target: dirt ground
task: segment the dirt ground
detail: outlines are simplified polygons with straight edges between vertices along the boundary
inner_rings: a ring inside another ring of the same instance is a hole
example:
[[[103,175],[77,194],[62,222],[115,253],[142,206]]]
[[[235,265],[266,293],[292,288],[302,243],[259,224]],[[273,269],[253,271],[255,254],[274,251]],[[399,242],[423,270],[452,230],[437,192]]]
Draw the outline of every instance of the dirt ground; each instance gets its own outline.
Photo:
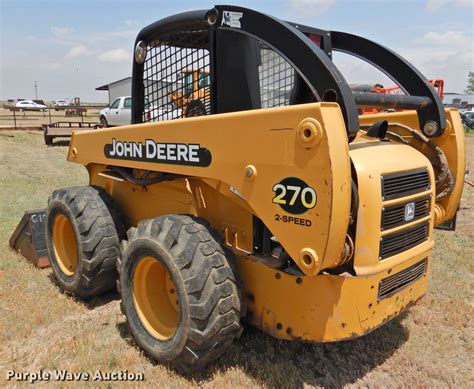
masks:
[[[208,388],[233,387],[441,387],[474,387],[472,309],[474,241],[474,188],[465,186],[456,232],[436,231],[433,272],[428,293],[419,303],[400,316],[367,336],[355,340],[330,344],[308,344],[276,340],[252,328],[246,328],[242,336],[216,364],[197,374],[184,377],[165,366],[155,364],[144,356],[134,344],[119,308],[118,295],[113,292],[84,304],[61,293],[55,285],[50,269],[36,269],[20,256],[8,250],[8,239],[25,210],[45,207],[48,196],[55,188],[87,184],[85,168],[65,161],[66,149],[64,142],[52,147],[45,147],[41,133],[0,131],[0,259],[0,386],[11,386],[13,382],[6,382],[6,371],[32,371],[61,369],[75,372],[116,371],[125,370],[144,374],[145,382],[117,383],[118,386],[177,387],[201,386]],[[471,173],[468,179],[474,182],[474,136],[468,136],[468,167]],[[62,386],[109,387],[108,383],[88,382],[62,382]]]

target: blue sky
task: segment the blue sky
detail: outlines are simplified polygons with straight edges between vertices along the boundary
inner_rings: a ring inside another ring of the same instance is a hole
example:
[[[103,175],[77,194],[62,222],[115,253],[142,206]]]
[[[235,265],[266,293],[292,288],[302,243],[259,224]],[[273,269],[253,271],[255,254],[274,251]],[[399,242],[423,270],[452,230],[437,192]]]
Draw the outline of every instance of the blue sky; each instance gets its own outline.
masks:
[[[189,10],[211,8],[215,3],[210,1],[88,0],[74,1],[0,0],[0,99],[13,98],[34,98],[34,80],[38,85],[38,97],[50,100],[80,96],[83,101],[107,101],[107,93],[95,91],[96,87],[130,75],[134,39],[139,30],[148,24],[172,14]],[[281,18],[325,29],[345,31],[372,39],[398,52],[414,64],[428,78],[444,78],[446,91],[461,92],[466,87],[468,70],[474,70],[473,24],[474,20],[474,0],[430,0],[398,1],[374,0],[370,1],[326,0],[236,1],[231,3],[247,7]],[[380,82],[385,85],[392,84],[383,75],[361,62],[340,54],[335,56],[335,61],[348,81],[354,83]]]

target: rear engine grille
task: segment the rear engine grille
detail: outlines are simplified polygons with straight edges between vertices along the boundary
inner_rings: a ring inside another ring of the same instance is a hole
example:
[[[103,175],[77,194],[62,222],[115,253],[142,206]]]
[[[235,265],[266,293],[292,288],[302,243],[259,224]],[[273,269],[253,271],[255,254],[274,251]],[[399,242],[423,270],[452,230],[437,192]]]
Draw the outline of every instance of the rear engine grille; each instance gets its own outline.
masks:
[[[402,231],[387,235],[381,238],[380,247],[380,259],[384,259],[414,247],[422,243],[428,239],[429,229],[429,223],[423,223],[423,224],[412,227]]]
[[[426,191],[430,189],[430,179],[428,171],[424,168],[406,172],[389,174],[381,176],[382,180],[382,194],[383,200],[388,200],[402,197]]]
[[[396,205],[392,206],[384,207],[382,211],[381,224],[381,230],[384,230],[402,225],[406,223],[414,221],[422,218],[429,215],[430,209],[430,202],[429,198],[425,197],[425,198],[406,203]],[[410,220],[405,220],[405,212],[407,204],[411,204],[409,203],[414,203],[414,213]]]
[[[379,282],[378,297],[379,301],[383,299],[391,296],[396,293],[400,291],[409,285],[415,282],[421,278],[426,274],[427,266],[427,257],[421,261],[407,268],[398,273],[383,279]]]

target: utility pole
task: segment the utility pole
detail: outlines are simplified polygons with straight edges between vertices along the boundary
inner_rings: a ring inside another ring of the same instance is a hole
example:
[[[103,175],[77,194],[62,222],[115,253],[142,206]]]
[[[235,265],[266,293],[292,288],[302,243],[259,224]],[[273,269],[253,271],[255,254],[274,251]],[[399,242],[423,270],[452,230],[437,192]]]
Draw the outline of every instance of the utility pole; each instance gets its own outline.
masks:
[[[35,87],[35,92],[36,100],[38,100],[37,88],[38,86],[36,82],[36,81],[35,79],[34,89]]]

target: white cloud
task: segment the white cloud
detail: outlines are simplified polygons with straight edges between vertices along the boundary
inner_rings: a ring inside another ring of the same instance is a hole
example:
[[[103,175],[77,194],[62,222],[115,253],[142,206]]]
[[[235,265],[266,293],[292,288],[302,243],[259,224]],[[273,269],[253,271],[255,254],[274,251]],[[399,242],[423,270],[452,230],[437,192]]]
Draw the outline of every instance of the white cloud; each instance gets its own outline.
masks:
[[[110,31],[96,32],[92,32],[88,34],[88,39],[95,41],[112,41],[120,39],[126,39],[133,40],[137,35],[139,30],[131,29],[123,29],[125,30]]]
[[[432,31],[425,33],[421,38],[414,40],[418,43],[425,44],[432,44],[440,46],[444,46],[452,48],[455,47],[463,47],[469,50],[469,47],[473,48],[473,41],[471,37],[469,37],[460,31]]]
[[[82,101],[107,101],[107,93],[94,91],[96,87],[131,75],[134,40],[141,28],[147,25],[147,21],[136,22],[129,16],[109,27],[101,24],[84,28],[79,21],[72,17],[49,23],[44,30],[39,29],[28,31],[23,35],[12,32],[8,37],[12,47],[10,56],[0,56],[0,97],[5,98],[17,97],[34,98],[33,81],[29,81],[32,73],[40,86],[38,90],[39,98],[52,99],[80,96]],[[19,19],[19,29],[21,24]]]
[[[130,59],[131,55],[130,50],[120,49],[115,49],[107,51],[106,51],[102,53],[98,56],[99,61],[106,62],[115,63],[127,61]]]
[[[50,29],[54,36],[62,36],[67,35],[75,31],[74,29],[70,27],[52,26],[51,25]]]
[[[473,57],[474,59],[473,50],[474,44],[473,37],[461,31],[454,31],[450,30],[444,31],[428,31],[422,36],[414,40],[412,46],[398,49],[398,52],[420,70],[428,79],[441,78],[445,80],[445,91],[452,92],[459,92],[463,90],[467,83],[467,76],[469,71],[472,71],[474,64]]]
[[[397,51],[417,68],[421,71],[423,75],[430,79],[440,78],[445,80],[445,91],[450,92],[459,92],[463,90],[467,83],[467,78],[468,72],[472,70],[473,61],[472,60],[472,52],[466,51],[458,48],[448,47],[414,47],[412,48],[399,48]]]
[[[412,64],[428,79],[444,79],[446,92],[460,92],[466,87],[468,71],[472,71],[474,63],[473,46],[473,37],[467,33],[459,31],[429,31],[418,37],[414,38],[412,42],[407,42],[405,47],[391,47],[395,52],[399,54]],[[371,84],[380,83],[385,86],[393,85],[394,83],[374,67],[356,58],[340,53],[335,53],[334,58],[335,62],[349,83],[367,83]]]
[[[464,7],[472,8],[473,6],[473,1],[471,0],[427,0],[426,5],[426,9],[430,11],[436,11],[441,8],[445,6],[449,6]]]
[[[290,8],[293,13],[299,15],[303,15],[307,17],[318,16],[322,14],[328,10],[336,1],[334,0],[290,0],[289,3]]]
[[[93,51],[85,46],[86,45],[78,45],[71,48],[66,55],[66,58],[72,58],[84,56],[88,56],[93,54]]]
[[[132,20],[126,20],[121,22],[115,30],[111,31],[99,31],[91,32],[87,34],[88,39],[95,41],[111,41],[119,39],[127,39],[131,41],[136,37],[138,33],[145,25],[144,23]]]

